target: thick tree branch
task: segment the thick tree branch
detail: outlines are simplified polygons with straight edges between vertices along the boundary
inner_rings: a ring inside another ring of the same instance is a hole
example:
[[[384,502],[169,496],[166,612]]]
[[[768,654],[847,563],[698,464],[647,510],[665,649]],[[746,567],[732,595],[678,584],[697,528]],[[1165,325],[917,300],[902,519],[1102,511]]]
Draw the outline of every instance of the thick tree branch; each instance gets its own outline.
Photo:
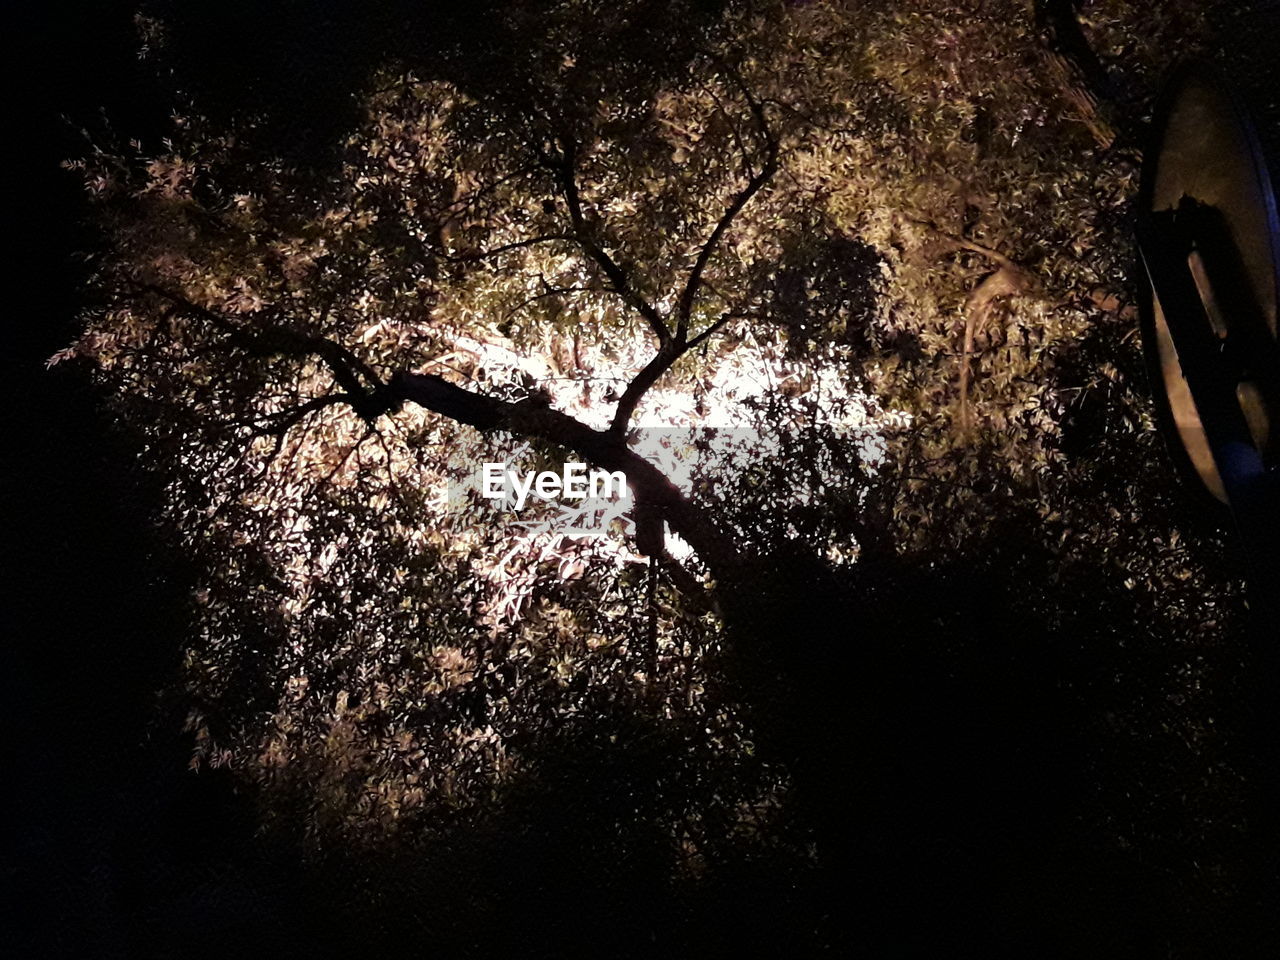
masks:
[[[646,393],[676,361],[688,350],[687,346],[678,344],[674,341],[667,341],[654,356],[628,385],[619,401],[610,425],[609,432],[620,437],[624,432],[635,410]]]
[[[262,331],[249,330],[224,316],[163,288],[148,286],[148,290],[190,314],[205,320],[228,337],[229,342],[256,355],[315,355],[324,360],[346,392],[315,398],[271,418],[275,422],[255,432],[277,437],[277,452],[288,430],[310,414],[335,403],[348,402],[367,422],[398,409],[406,399],[459,422],[484,430],[504,429],[523,437],[540,439],[571,449],[602,469],[623,471],[637,499],[657,511],[712,569],[726,572],[738,566],[737,550],[702,512],[693,506],[658,469],[628,448],[617,431],[598,432],[567,415],[527,401],[514,403],[473,393],[432,374],[398,373],[386,383],[345,347],[324,338],[302,335],[279,325]],[[668,344],[629,388],[631,409],[650,384],[680,355]]]
[[[510,402],[468,391],[434,375],[402,372],[395,375],[389,383],[389,393],[394,402],[410,401],[454,420],[484,430],[502,429],[522,437],[550,442],[577,453],[598,468],[623,472],[636,498],[655,510],[696,552],[717,579],[734,576],[743,563],[733,542],[715,525],[707,515],[688,500],[659,469],[627,447],[624,441],[612,432],[595,430],[558,410],[527,402]]]
[[[148,285],[147,289],[185,312],[205,320],[227,336],[229,342],[256,355],[316,355],[329,365],[345,392],[313,398],[292,409],[268,416],[269,423],[256,428],[255,435],[276,436],[276,446],[268,462],[278,453],[289,430],[311,414],[336,403],[347,403],[370,424],[380,416],[398,410],[406,399],[456,421],[483,430],[505,429],[519,436],[550,442],[574,451],[601,469],[622,471],[637,500],[659,516],[696,551],[717,578],[732,574],[741,564],[735,546],[704,513],[687,500],[660,470],[628,448],[616,431],[596,431],[568,415],[528,401],[510,402],[474,393],[434,375],[400,372],[385,382],[347,348],[324,338],[299,334],[280,325],[261,331],[252,331],[222,315],[163,288]],[[669,364],[650,363],[650,377],[655,380]],[[682,585],[697,581],[685,577]],[[670,347],[659,353],[665,358]]]
[[[140,284],[140,288],[166,300],[181,311],[206,321],[225,334],[230,342],[249,353],[259,356],[290,355],[297,356],[316,355],[329,367],[336,381],[352,395],[359,396],[382,387],[382,381],[370,367],[347,348],[327,338],[299,333],[280,324],[274,324],[262,330],[255,330],[236,323],[220,313],[195,303],[181,295],[153,284]]]
[[[1075,0],[1037,0],[1034,4],[1036,22],[1048,63],[1049,72],[1057,81],[1066,100],[1076,108],[1080,122],[1084,124],[1102,149],[1109,149],[1116,140],[1118,126],[1123,126],[1124,118],[1120,116],[1115,103],[1115,89],[1107,70],[1091,47],[1078,19]]]
[[[1094,98],[1108,99],[1113,96],[1113,85],[1109,74],[1090,44],[1078,19],[1075,0],[1035,0],[1034,7],[1036,24],[1050,50],[1068,59],[1088,87]]]
[[[1023,267],[1000,252],[979,243],[948,233],[925,221],[914,221],[954,248],[970,251],[993,261],[998,268],[983,278],[967,297],[963,308],[964,325],[958,385],[959,391],[959,422],[962,430],[968,430],[971,425],[969,398],[971,375],[970,365],[976,336],[983,330],[995,301],[1003,297],[1027,295],[1043,295],[1042,285],[1036,277]]]

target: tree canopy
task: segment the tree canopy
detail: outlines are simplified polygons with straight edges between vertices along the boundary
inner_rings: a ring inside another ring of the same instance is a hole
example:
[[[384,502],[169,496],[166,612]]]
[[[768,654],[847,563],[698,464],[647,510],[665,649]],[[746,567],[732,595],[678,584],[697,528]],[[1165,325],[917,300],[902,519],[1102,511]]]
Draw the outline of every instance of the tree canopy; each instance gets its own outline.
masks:
[[[159,144],[100,129],[71,167],[84,181],[99,234],[82,336],[53,360],[84,362],[166,486],[162,530],[198,573],[178,693],[196,743],[191,765],[227,768],[255,789],[265,814],[318,848],[458,850],[459,827],[498,834],[577,778],[575,857],[625,868],[684,895],[738,863],[768,862],[777,886],[853,849],[876,864],[927,856],[911,813],[878,840],[896,853],[838,846],[825,833],[858,792],[808,801],[840,777],[882,785],[890,768],[929,766],[901,795],[986,775],[946,768],[947,736],[918,749],[961,712],[999,688],[981,736],[1036,739],[1031,699],[1101,685],[1115,690],[1079,722],[1167,740],[1150,764],[1198,768],[1219,736],[1197,698],[1217,679],[1210,655],[1238,632],[1240,584],[1223,576],[1217,540],[1187,536],[1191,516],[1165,474],[1134,337],[1128,232],[1138,157],[1129,118],[1152,95],[1167,44],[1207,43],[1206,8],[1147,23],[1141,4],[1091,3],[1085,32],[1119,92],[1099,101],[1087,76],[1024,2],[712,4],[563,0],[488,10],[483,44],[441,28],[429,57],[379,39],[387,55],[358,77],[349,126],[322,160],[308,164],[274,144],[266,110],[206,111],[171,48],[184,40],[160,6],[141,19],[149,51],[175,84],[172,132]],[[482,461],[544,466],[575,458],[627,474],[634,508],[574,518],[548,502],[513,517],[466,485]],[[1237,781],[1214,769],[1193,801],[1202,830],[1172,855],[1214,858]],[[958,790],[955,809],[993,819],[940,830],[1002,844],[1020,800]],[[1093,837],[1155,850],[1168,835],[1134,836],[1112,794],[1085,802]],[[1155,656],[1157,680],[1132,679]]]

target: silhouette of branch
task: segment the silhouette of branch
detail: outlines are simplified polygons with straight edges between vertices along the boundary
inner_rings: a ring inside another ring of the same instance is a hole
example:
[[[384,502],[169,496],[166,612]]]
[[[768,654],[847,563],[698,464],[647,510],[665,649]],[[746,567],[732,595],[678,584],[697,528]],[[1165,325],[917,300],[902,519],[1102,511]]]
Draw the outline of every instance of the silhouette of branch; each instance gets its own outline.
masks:
[[[735,196],[719,219],[699,252],[679,299],[676,313],[677,317],[676,341],[681,345],[685,344],[693,305],[707,265],[728,230],[738,215],[749,202],[768,182],[778,170],[779,144],[767,121],[762,104],[754,97],[734,71],[727,70],[742,91],[749,104],[756,125],[755,132],[765,153],[761,167]]]
[[[640,314],[659,341],[660,347],[670,341],[672,335],[657,309],[636,291],[629,274],[597,241],[594,228],[587,220],[583,210],[576,172],[577,143],[571,136],[566,134],[562,136],[562,153],[558,158],[538,148],[545,165],[556,175],[561,193],[565,200],[573,229],[572,236],[592,260],[596,263],[625,302]]]
[[[690,502],[657,467],[633,451],[613,431],[598,431],[561,412],[530,401],[511,402],[472,392],[453,384],[436,375],[401,372],[392,377],[388,389],[395,403],[410,401],[432,411],[481,430],[503,430],[525,438],[542,440],[572,450],[600,469],[622,471],[637,500],[645,503],[670,525],[673,531],[688,543],[718,579],[738,571],[744,562],[733,542],[716,526],[707,513]]]
[[[180,294],[152,284],[141,284],[139,288],[161,297],[187,313],[205,320],[226,335],[229,341],[252,355],[263,356],[291,355],[296,356],[316,355],[329,367],[336,381],[354,397],[360,397],[383,386],[382,381],[370,367],[347,348],[327,338],[299,333],[277,322],[262,330],[251,330],[215,311],[195,303]]]

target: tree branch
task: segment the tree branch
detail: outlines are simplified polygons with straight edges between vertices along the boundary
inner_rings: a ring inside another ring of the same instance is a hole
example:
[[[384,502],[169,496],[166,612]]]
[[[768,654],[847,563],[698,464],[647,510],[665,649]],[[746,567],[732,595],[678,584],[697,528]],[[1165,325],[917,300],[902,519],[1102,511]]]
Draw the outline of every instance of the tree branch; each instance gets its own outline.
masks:
[[[556,241],[568,241],[577,240],[573,234],[555,233],[542,235],[508,243],[486,250],[460,254],[441,253],[442,257],[447,261],[457,263],[478,261],[516,250],[544,243]]]
[[[742,89],[756,122],[756,135],[764,146],[765,156],[761,167],[735,196],[719,219],[699,251],[679,299],[676,314],[677,326],[673,335],[659,318],[659,350],[626,388],[610,424],[609,433],[620,437],[645,394],[688,350],[702,343],[724,325],[732,314],[727,314],[689,341],[689,327],[694,303],[707,265],[732,223],[749,202],[768,182],[778,170],[779,143],[770,128],[762,106],[735,76],[735,80]],[[576,224],[582,216],[571,171],[567,179],[571,215]],[[572,163],[572,152],[566,152],[565,165]]]
[[[294,407],[263,416],[257,425],[253,426],[252,435],[256,437],[265,436],[274,436],[281,440],[290,429],[310,414],[330,406],[342,403],[353,404],[357,398],[345,393],[335,393],[312,398]]]
[[[671,339],[671,332],[655,307],[636,291],[626,270],[612,258],[594,238],[592,228],[585,218],[576,177],[576,142],[566,134],[563,139],[562,155],[557,158],[539,150],[544,162],[556,175],[568,209],[573,230],[572,236],[589,256],[600,268],[624,301],[641,315],[657,338],[661,347]]]
[[[1082,122],[1102,149],[1110,149],[1117,137],[1117,125],[1125,124],[1115,105],[1115,89],[1106,69],[1092,48],[1081,26],[1073,0],[1037,0],[1034,4],[1036,21],[1050,74],[1057,80],[1065,99],[1075,107]]]
[[[983,330],[995,300],[1004,297],[1043,293],[1042,286],[1035,276],[1014,261],[994,249],[946,232],[926,221],[914,221],[953,247],[976,253],[993,261],[998,268],[983,278],[966,297],[963,310],[964,324],[958,385],[959,397],[959,422],[961,429],[967,431],[971,425],[969,398],[971,378],[970,364],[976,336]]]
[[[625,388],[610,424],[609,431],[612,435],[621,436],[644,395],[661,377],[689,348],[668,340]]]
[[[252,355],[261,356],[317,356],[328,366],[336,382],[347,392],[343,396],[366,421],[387,411],[385,404],[386,385],[373,369],[346,347],[325,337],[302,334],[278,323],[258,332],[235,323],[218,312],[194,303],[183,296],[156,285],[140,284],[141,289],[161,297],[181,310],[208,322],[226,335],[229,341]]]
[[[712,100],[718,111],[724,119],[726,124],[742,158],[744,176],[749,180],[756,174],[752,167],[750,153],[740,133],[737,125],[730,116],[720,99],[709,84],[703,84],[702,86]]]
[[[572,450],[600,469],[622,471],[637,500],[656,510],[672,529],[691,546],[717,579],[734,576],[744,562],[733,542],[701,510],[689,501],[658,468],[634,452],[612,431],[598,431],[561,412],[528,401],[511,402],[474,393],[434,375],[402,372],[392,377],[388,389],[396,402],[409,401],[457,421],[484,430],[505,430],[522,437],[542,440]]]
[[[743,86],[743,91],[749,102],[757,127],[757,134],[764,146],[765,157],[761,167],[734,198],[720,218],[700,250],[678,302],[676,341],[683,345],[687,337],[692,308],[706,267],[724,235],[743,208],[765,185],[777,171],[779,144],[769,127],[762,106]]]
[[[731,319],[746,316],[755,316],[755,314],[750,314],[727,312],[687,343],[687,349],[692,350],[699,346],[721,329]]]

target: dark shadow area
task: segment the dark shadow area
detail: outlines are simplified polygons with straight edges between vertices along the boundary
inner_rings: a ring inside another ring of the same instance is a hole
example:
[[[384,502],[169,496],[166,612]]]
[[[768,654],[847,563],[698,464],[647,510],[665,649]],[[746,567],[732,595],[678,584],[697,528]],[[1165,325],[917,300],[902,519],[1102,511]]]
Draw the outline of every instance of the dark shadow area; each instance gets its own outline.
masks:
[[[82,369],[45,371],[45,359],[71,339],[87,266],[77,253],[92,249],[93,237],[81,227],[80,187],[58,165],[83,148],[76,126],[98,124],[101,116],[134,135],[159,137],[166,115],[146,66],[138,62],[131,4],[64,4],[8,12],[11,36],[32,54],[15,95],[23,135],[16,138],[12,223],[22,224],[23,238],[10,261],[16,298],[6,313],[3,526],[7,667],[3,672],[7,745],[5,775],[13,808],[6,833],[4,952],[13,957],[223,956],[236,945],[286,943],[297,933],[271,899],[292,900],[285,858],[264,856],[249,809],[225,778],[187,773],[190,739],[180,734],[182,717],[156,698],[181,661],[187,575],[151,527],[161,492],[138,465],[136,444],[105,411]]]
[[[761,643],[739,667],[764,740],[794,767],[800,803],[825,854],[816,885],[835,944],[857,943],[885,956],[987,955],[1112,956],[1267,956],[1278,934],[1268,906],[1276,852],[1257,793],[1259,745],[1253,738],[1246,623],[1237,619],[1204,682],[1211,689],[1212,739],[1195,743],[1201,709],[1176,698],[1177,678],[1195,651],[1150,601],[1139,599],[1103,567],[1063,566],[1051,550],[1035,547],[1017,530],[1034,521],[1012,504],[970,556],[944,566],[865,560],[851,581],[839,583],[795,557],[780,565],[773,597],[745,608]]]
[[[724,5],[723,0],[646,0],[601,6],[594,18],[567,17],[558,0],[544,0],[516,5],[499,0],[461,2],[401,0],[372,4],[349,0],[297,0],[267,5],[244,1],[191,5],[155,0],[144,7],[166,22],[164,59],[177,65],[171,82],[217,119],[254,117],[254,136],[262,148],[304,168],[323,168],[359,117],[359,96],[377,83],[379,70],[410,71],[421,80],[446,79],[476,97],[502,104],[516,116],[547,108],[552,100],[534,79],[540,64],[532,36],[554,36],[573,46],[579,53],[569,81],[580,76],[584,98],[598,81],[629,88],[638,103],[664,78],[680,71],[698,37]]]
[[[1280,156],[1280,66],[1274,54],[1276,41],[1280,34],[1280,3],[1275,0],[1221,0],[1210,5],[1209,18],[1220,41],[1216,62],[1233,84],[1247,107],[1270,162],[1270,170],[1276,189],[1280,193],[1280,162],[1274,159]]]

